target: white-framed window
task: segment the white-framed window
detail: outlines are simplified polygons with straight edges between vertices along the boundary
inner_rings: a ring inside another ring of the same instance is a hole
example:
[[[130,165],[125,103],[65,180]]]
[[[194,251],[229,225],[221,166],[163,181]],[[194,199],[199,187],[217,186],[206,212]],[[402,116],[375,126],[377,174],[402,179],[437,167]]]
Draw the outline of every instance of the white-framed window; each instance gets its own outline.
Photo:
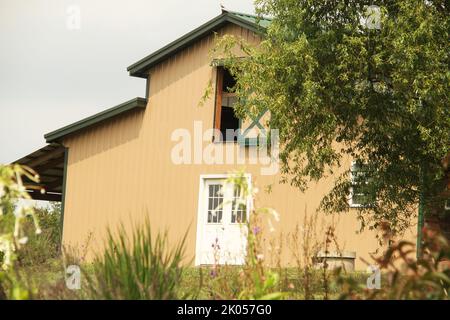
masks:
[[[370,188],[370,172],[369,167],[365,164],[359,162],[353,161],[351,167],[350,174],[351,184],[349,202],[350,207],[355,208],[370,207],[375,205],[376,197],[374,192]]]
[[[211,224],[212,223],[222,223],[223,213],[223,206],[224,198],[223,189],[223,185],[220,180],[207,184],[208,190],[208,202],[207,223]]]
[[[450,211],[450,199],[446,199],[444,204],[444,208],[446,211]]]
[[[248,214],[247,212],[249,208],[248,203],[249,199],[245,198],[240,187],[228,182],[227,179],[216,176],[212,176],[212,177],[204,179],[204,186],[205,190],[203,193],[207,198],[207,215],[206,213],[207,224],[220,224],[224,223],[229,224],[237,224],[246,223]]]
[[[450,211],[450,175],[448,172],[445,177],[444,180],[446,184],[445,190],[443,194],[444,196],[444,211]]]
[[[242,193],[242,188],[238,187],[239,186],[234,186],[233,189],[233,198],[231,208],[231,223],[246,223],[247,221],[247,208],[248,206],[246,202],[247,202]]]

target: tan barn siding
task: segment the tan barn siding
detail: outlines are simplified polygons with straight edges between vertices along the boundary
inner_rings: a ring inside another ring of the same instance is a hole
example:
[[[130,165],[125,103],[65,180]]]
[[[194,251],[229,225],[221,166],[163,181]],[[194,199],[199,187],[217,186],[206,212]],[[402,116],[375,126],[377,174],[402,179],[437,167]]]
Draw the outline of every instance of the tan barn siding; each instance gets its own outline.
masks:
[[[193,257],[195,250],[199,179],[200,174],[225,173],[243,167],[226,165],[174,165],[171,160],[171,150],[175,143],[170,140],[173,129],[184,128],[192,131],[194,121],[203,121],[204,130],[213,126],[214,100],[213,96],[203,107],[197,106],[209,81],[215,81],[215,70],[210,65],[209,51],[213,44],[214,36],[209,36],[154,67],[151,71],[149,100],[145,112],[135,112],[82,132],[65,140],[65,145],[69,147],[69,153],[64,226],[64,244],[82,245],[91,231],[94,235],[93,249],[104,235],[106,226],[114,226],[120,221],[127,223],[131,220],[137,221],[147,214],[155,228],[169,228],[173,239],[181,237],[190,224],[187,245],[188,254]],[[302,223],[305,209],[312,212],[332,183],[331,178],[318,184],[313,184],[305,194],[287,185],[277,184],[281,176],[259,176],[259,165],[246,165],[245,170],[252,174],[252,179],[261,190],[257,199],[257,205],[274,207],[281,215],[281,220],[277,228],[285,233],[292,232],[296,224]],[[377,246],[373,233],[367,232],[362,235],[355,235],[358,225],[354,213],[339,217],[339,238],[346,250],[357,251],[358,256],[368,259],[368,253],[375,250]],[[230,25],[218,34],[231,33],[241,36],[256,43],[258,39],[253,33],[239,27]],[[272,193],[268,195],[263,192],[265,185],[274,184]],[[358,260],[357,266],[360,270],[364,265]]]

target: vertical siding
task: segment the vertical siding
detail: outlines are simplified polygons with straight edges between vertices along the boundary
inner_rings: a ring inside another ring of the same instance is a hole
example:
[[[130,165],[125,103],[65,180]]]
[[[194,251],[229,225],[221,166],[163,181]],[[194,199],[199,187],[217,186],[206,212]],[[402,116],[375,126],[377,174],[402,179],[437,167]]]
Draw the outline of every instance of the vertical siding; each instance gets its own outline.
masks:
[[[302,223],[305,211],[313,212],[322,197],[332,185],[332,177],[318,184],[312,184],[308,192],[302,193],[288,185],[279,184],[280,176],[260,176],[259,165],[234,166],[226,165],[174,165],[171,160],[171,150],[175,143],[170,140],[172,131],[177,128],[185,128],[192,131],[194,121],[203,121],[204,130],[213,126],[214,100],[213,96],[204,106],[199,107],[198,103],[209,81],[215,81],[215,71],[210,66],[209,51],[213,44],[214,36],[209,36],[151,69],[151,81],[148,105],[145,111],[134,112],[68,138],[64,144],[69,147],[69,153],[64,231],[64,245],[80,246],[85,242],[89,234],[93,234],[90,251],[100,247],[107,226],[115,227],[121,221],[129,228],[130,221],[138,222],[145,216],[149,217],[154,228],[169,228],[172,239],[179,239],[190,225],[187,244],[189,257],[193,257],[195,252],[197,208],[200,174],[225,173],[242,168],[248,172],[261,191],[256,201],[258,205],[275,208],[282,216],[277,229],[285,234],[292,232],[296,224]],[[369,259],[369,253],[375,251],[377,243],[373,233],[366,232],[358,236],[355,232],[359,226],[354,213],[339,216],[338,238],[343,249],[357,252],[358,257]],[[259,39],[252,32],[230,24],[218,34],[231,33],[242,37],[256,44]],[[263,192],[266,186],[272,184],[273,188],[270,195]],[[357,260],[357,268],[364,268],[363,264]],[[349,161],[342,167],[351,165]],[[332,217],[321,217],[328,220]]]

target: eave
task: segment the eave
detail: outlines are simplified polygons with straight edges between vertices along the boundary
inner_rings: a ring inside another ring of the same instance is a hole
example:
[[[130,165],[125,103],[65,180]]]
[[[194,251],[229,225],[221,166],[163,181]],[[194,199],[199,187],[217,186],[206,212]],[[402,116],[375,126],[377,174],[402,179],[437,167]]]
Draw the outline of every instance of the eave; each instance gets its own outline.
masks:
[[[145,109],[147,104],[147,99],[139,97],[133,99],[118,105],[86,118],[44,135],[47,143],[58,142],[64,137],[75,133],[79,131],[98,124],[105,121],[117,116],[133,110]]]
[[[197,28],[174,41],[165,46],[133,64],[126,69],[129,71],[130,76],[145,78],[148,76],[148,70],[158,63],[166,59],[172,55],[189,46],[202,38],[219,29],[227,23],[232,23],[256,33],[257,34],[264,34],[265,28],[256,23],[252,22],[247,19],[240,17],[238,13],[230,12],[223,12],[222,14],[209,21]]]

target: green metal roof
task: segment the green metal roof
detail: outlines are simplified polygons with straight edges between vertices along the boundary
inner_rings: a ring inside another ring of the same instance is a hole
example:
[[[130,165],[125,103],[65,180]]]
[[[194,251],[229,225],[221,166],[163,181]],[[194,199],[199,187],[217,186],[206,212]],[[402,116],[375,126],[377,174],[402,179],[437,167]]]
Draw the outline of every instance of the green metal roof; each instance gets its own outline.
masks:
[[[261,27],[265,29],[266,28],[269,26],[272,20],[271,18],[263,17],[259,17],[255,15],[243,13],[238,12],[228,11],[228,13],[240,18],[244,19],[254,24],[258,24]]]
[[[144,98],[138,97],[118,105],[86,118],[44,135],[47,143],[58,142],[62,138],[66,136],[74,133],[81,130],[92,126],[116,116],[120,115],[131,110],[144,109],[147,104],[147,100]]]
[[[128,67],[127,69],[131,77],[132,76],[146,78],[147,76],[147,72],[151,67],[190,45],[205,36],[218,29],[227,23],[231,23],[235,24],[259,34],[263,34],[270,23],[272,19],[266,18],[261,18],[254,15],[247,14],[229,11],[223,11],[222,14],[216,17],[197,28],[149,55]]]

